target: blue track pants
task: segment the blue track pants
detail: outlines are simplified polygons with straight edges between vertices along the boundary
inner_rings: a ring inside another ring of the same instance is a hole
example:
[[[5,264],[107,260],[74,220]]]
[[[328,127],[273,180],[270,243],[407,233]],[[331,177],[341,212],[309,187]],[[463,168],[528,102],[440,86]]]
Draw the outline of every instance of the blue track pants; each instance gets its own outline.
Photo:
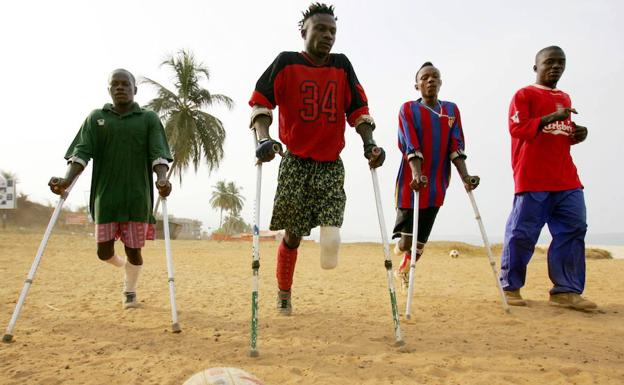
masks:
[[[527,192],[518,194],[514,197],[513,208],[507,222],[501,262],[500,279],[504,290],[517,290],[524,286],[527,266],[532,256],[542,228],[546,223],[553,238],[548,250],[548,267],[549,277],[554,286],[550,291],[551,294],[570,292],[582,294],[585,283],[585,244],[584,239],[587,229],[584,196],[582,189],[554,192]]]

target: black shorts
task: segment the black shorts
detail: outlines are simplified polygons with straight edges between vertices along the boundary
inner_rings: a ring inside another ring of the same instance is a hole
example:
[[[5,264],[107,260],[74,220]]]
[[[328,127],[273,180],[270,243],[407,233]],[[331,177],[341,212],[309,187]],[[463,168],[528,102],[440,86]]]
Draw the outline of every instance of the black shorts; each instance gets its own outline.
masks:
[[[421,243],[426,243],[432,230],[433,225],[440,207],[430,207],[419,210],[418,227],[418,232],[417,241]],[[398,208],[396,222],[393,230],[393,234],[392,238],[399,238],[403,235],[413,236],[413,209],[406,209]]]

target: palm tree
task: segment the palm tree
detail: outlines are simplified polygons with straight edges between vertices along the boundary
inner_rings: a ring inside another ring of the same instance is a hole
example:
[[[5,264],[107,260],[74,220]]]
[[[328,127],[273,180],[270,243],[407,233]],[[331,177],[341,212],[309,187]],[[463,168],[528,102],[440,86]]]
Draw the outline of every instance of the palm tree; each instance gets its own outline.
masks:
[[[219,227],[221,228],[223,221],[223,211],[226,210],[231,212],[233,216],[238,216],[243,207],[243,202],[245,198],[241,195],[240,188],[236,186],[233,182],[226,183],[225,181],[218,181],[213,190],[210,200],[211,206],[215,209],[220,209],[220,220]]]
[[[158,96],[150,101],[146,106],[156,112],[164,123],[165,132],[174,158],[167,177],[176,173],[182,183],[182,172],[192,163],[196,173],[202,160],[205,159],[209,172],[217,169],[223,157],[223,146],[225,139],[225,129],[220,119],[202,110],[216,104],[223,104],[230,110],[235,105],[230,97],[219,94],[213,94],[199,84],[204,77],[207,82],[210,77],[208,67],[197,61],[191,51],[181,50],[174,56],[169,56],[160,64],[172,70],[175,92],[170,90],[156,81],[149,78],[143,78],[141,82],[154,86]]]
[[[234,213],[226,217],[222,227],[225,234],[233,234],[247,232],[251,232],[251,226],[244,221],[239,215],[238,213]]]

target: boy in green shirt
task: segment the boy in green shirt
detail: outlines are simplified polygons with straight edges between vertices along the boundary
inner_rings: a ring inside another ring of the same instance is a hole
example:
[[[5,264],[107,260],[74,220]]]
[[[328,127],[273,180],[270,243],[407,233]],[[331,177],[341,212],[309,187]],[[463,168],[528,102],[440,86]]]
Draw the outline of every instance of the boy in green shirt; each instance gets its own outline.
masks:
[[[49,185],[53,193],[62,195],[84,168],[90,159],[94,161],[91,185],[90,210],[95,222],[95,234],[99,259],[118,267],[125,267],[123,298],[123,308],[137,308],[136,285],[143,262],[141,252],[146,239],[154,239],[153,192],[152,186],[153,180],[152,171],[157,174],[156,187],[163,198],[171,193],[171,185],[165,176],[172,158],[160,119],[154,112],[142,108],[133,100],[137,90],[134,76],[128,70],[118,69],[110,74],[108,90],[113,102],[93,111],[87,118],[67,151],[65,158],[69,163],[65,178],[51,178]],[[114,253],[114,241],[120,238],[124,244],[127,261]]]

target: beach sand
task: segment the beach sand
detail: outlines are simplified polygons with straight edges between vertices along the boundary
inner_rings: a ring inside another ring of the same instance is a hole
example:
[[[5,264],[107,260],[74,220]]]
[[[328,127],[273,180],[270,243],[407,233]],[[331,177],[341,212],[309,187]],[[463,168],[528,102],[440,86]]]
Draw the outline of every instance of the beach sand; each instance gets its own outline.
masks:
[[[211,367],[236,366],[254,374],[268,384],[339,384],[344,385],[423,384],[491,385],[502,384],[619,384],[624,384],[624,260],[587,260],[586,296],[599,304],[599,310],[590,313],[552,307],[547,304],[549,283],[543,249],[531,261],[523,294],[529,301],[529,307],[512,309],[511,315],[503,312],[492,273],[483,249],[442,242],[431,243],[417,266],[412,320],[400,319],[406,346],[394,347],[394,334],[382,250],[379,244],[343,244],[338,268],[329,272],[320,269],[318,244],[306,241],[300,250],[293,291],[294,314],[290,317],[279,316],[275,310],[275,241],[261,243],[259,358],[248,358],[249,344],[251,281],[251,243],[243,242],[176,241],[172,243],[181,334],[172,334],[163,240],[148,243],[144,251],[145,267],[137,290],[141,308],[123,311],[121,305],[122,271],[97,260],[94,241],[87,236],[54,234],[51,238],[13,334],[14,342],[0,345],[0,384],[180,384],[193,373]],[[5,330],[40,241],[41,233],[0,232],[0,325]],[[448,257],[450,248],[458,248],[462,254],[456,260]],[[405,293],[399,292],[399,310],[405,312]]]

